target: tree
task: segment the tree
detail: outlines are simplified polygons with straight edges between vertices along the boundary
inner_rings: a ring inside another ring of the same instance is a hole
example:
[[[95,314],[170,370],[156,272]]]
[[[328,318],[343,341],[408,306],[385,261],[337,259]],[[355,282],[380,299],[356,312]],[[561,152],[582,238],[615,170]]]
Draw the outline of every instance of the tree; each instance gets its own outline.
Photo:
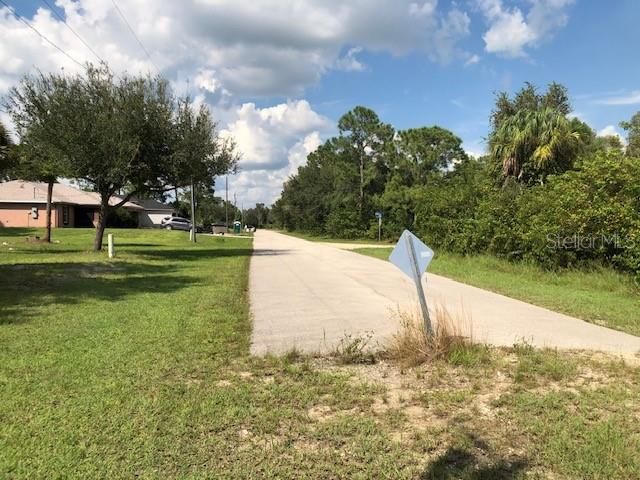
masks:
[[[258,228],[262,227],[267,223],[269,214],[269,208],[265,207],[264,203],[257,203],[254,208],[248,209],[245,214],[245,223],[248,225],[252,225]]]
[[[300,167],[297,173],[288,179],[283,186],[283,190],[280,201],[274,206],[274,214],[278,225],[284,228],[302,230],[319,233],[324,233],[328,215],[337,199],[349,195],[349,191],[357,185],[345,186],[340,179],[340,173],[342,169],[341,149],[335,139],[330,139],[308,156],[306,165]],[[345,178],[353,180],[353,175],[346,174]]]
[[[615,135],[609,135],[605,136],[596,136],[592,143],[592,153],[603,152],[607,153],[612,152],[616,152],[620,153],[624,152],[624,146],[619,136]]]
[[[12,167],[12,175],[19,178],[47,183],[45,242],[51,242],[51,236],[52,198],[54,185],[58,178],[68,173],[66,166],[66,159],[56,146],[58,139],[51,136],[49,125],[57,120],[55,116],[61,103],[60,93],[62,85],[59,77],[51,76],[47,77],[42,76],[30,78],[29,83],[24,83],[22,88],[13,89],[7,103],[8,111],[14,122],[20,142],[16,148],[16,152]]]
[[[166,81],[159,78],[124,76],[116,80],[112,73],[105,68],[88,68],[86,78],[76,77],[71,79],[62,124],[55,129],[66,126],[60,135],[64,142],[60,147],[68,156],[75,171],[74,176],[87,182],[93,190],[100,194],[101,202],[93,250],[101,250],[107,218],[111,211],[124,205],[131,197],[162,186],[158,180],[167,164],[171,151],[173,98]],[[111,202],[112,197],[118,192],[126,192],[120,201]]]
[[[138,77],[125,75],[116,79],[107,67],[95,68],[89,64],[84,75],[66,76],[53,74],[24,77],[20,85],[10,90],[8,108],[18,117],[25,132],[38,132],[37,138],[47,140],[37,144],[46,146],[52,157],[65,159],[70,177],[78,179],[100,195],[100,205],[94,245],[95,250],[101,250],[106,222],[109,214],[123,205],[134,196],[143,196],[185,186],[188,171],[193,180],[210,179],[213,184],[213,175],[225,173],[235,161],[235,157],[228,158],[232,149],[222,147],[230,142],[215,143],[217,149],[212,148],[215,126],[204,106],[194,117],[193,123],[184,119],[186,108],[181,102],[176,113],[176,103],[166,81],[157,77]]]
[[[436,126],[401,131],[397,133],[395,141],[395,150],[397,154],[393,158],[389,176],[385,186],[384,192],[381,196],[381,205],[385,214],[386,233],[399,234],[405,228],[412,229],[416,221],[417,206],[421,196],[421,191],[435,178],[451,168],[455,164],[465,160],[467,156],[462,147],[462,140],[446,129]]]
[[[18,159],[14,168],[13,172],[18,178],[37,181],[47,183],[45,236],[44,240],[49,243],[51,242],[52,225],[52,201],[54,185],[58,180],[59,177],[65,176],[68,172],[65,159],[58,154],[55,149],[48,145],[46,139],[38,139],[35,130],[22,137],[20,145],[17,147],[18,151]]]
[[[633,157],[640,157],[640,111],[633,115],[630,121],[621,122],[620,126],[627,131],[627,142],[626,155]]]
[[[347,151],[358,167],[359,175],[359,186],[358,209],[362,222],[365,205],[365,191],[367,180],[371,181],[375,176],[375,165],[379,160],[385,146],[390,144],[395,130],[389,125],[382,123],[374,111],[365,107],[358,106],[341,117],[338,123],[339,134],[344,138]]]
[[[571,110],[567,89],[559,83],[551,82],[544,94],[539,94],[534,84],[527,82],[512,98],[505,92],[498,93],[490,118],[492,128],[488,138],[490,151],[494,161],[493,166],[496,177],[514,177],[523,182],[542,181],[547,174],[562,171],[573,164],[582,144],[588,143],[592,135],[592,130],[577,119],[566,119]],[[578,137],[578,145],[574,145],[571,136]],[[578,135],[584,133],[584,126],[590,135]]]
[[[512,100],[506,92],[499,92],[496,97],[496,104],[491,114],[490,118],[492,130],[497,130],[505,120],[522,111],[532,112],[547,108],[556,111],[565,116],[570,113],[572,109],[569,100],[567,88],[560,84],[555,82],[549,84],[546,92],[542,95],[539,94],[535,86],[529,82],[525,82],[523,88],[515,94]]]
[[[450,167],[452,163],[461,161],[467,157],[461,145],[461,139],[448,130],[437,126],[433,126],[399,131],[397,136],[396,145],[402,159],[405,160],[411,172],[413,182],[423,183],[427,175],[435,171],[444,170]]]
[[[220,139],[216,130],[216,125],[209,110],[204,104],[196,111],[189,97],[179,100],[175,119],[174,148],[170,166],[164,176],[164,183],[172,185],[176,188],[189,185],[191,193],[191,199],[192,241],[196,242],[196,194],[199,184],[212,188],[216,176],[234,171],[238,162],[238,158],[233,141],[229,139]]]
[[[10,137],[9,133],[4,125],[0,121],[0,180],[7,173],[11,166],[12,152],[13,143]]]
[[[574,129],[570,121],[559,111],[548,108],[535,111],[521,110],[501,123],[500,127],[489,136],[489,146],[492,157],[501,164],[504,177],[513,177],[520,181],[528,183],[533,181],[543,183],[548,175],[554,173],[560,173],[571,168],[581,146],[581,138],[579,132]]]

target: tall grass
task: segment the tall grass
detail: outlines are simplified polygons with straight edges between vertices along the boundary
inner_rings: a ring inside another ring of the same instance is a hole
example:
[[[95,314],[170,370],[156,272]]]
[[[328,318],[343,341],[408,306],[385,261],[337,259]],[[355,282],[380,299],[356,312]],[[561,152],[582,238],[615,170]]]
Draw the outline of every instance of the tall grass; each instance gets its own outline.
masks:
[[[408,367],[415,366],[428,362],[441,359],[447,359],[456,352],[472,343],[470,320],[463,315],[452,315],[443,305],[437,305],[431,315],[434,331],[433,335],[428,335],[425,329],[421,315],[417,312],[410,312],[398,310],[396,314],[400,321],[400,330],[392,337],[385,354],[391,359],[395,360]]]

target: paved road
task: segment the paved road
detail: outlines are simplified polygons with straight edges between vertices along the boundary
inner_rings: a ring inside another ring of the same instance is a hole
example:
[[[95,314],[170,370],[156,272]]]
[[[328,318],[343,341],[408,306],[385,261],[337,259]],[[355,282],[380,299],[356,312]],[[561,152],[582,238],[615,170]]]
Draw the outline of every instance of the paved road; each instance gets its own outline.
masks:
[[[260,229],[254,237],[254,250],[250,270],[250,301],[254,324],[251,349],[253,354],[282,353],[294,347],[307,352],[325,352],[330,350],[347,334],[358,335],[373,331],[376,341],[383,342],[398,329],[398,322],[393,314],[398,308],[415,311],[417,304],[413,284],[390,263],[327,245],[316,243]],[[465,318],[475,341],[508,346],[524,339],[534,345],[563,348],[590,349],[630,355],[640,352],[640,338],[595,325],[497,294],[428,273],[425,286],[431,311],[437,303],[443,304],[452,314]]]

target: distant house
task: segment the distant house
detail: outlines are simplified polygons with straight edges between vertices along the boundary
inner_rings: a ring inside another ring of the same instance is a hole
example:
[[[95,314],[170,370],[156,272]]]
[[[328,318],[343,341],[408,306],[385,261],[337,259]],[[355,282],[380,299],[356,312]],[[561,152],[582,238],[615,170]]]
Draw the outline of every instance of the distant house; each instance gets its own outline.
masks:
[[[46,205],[47,187],[46,183],[16,180],[0,183],[0,227],[44,227],[46,222]],[[100,195],[94,192],[87,192],[68,185],[57,183],[53,187],[52,206],[52,226],[61,228],[68,227],[93,227],[97,224],[100,205]],[[164,216],[171,215],[174,209],[155,201],[146,208],[147,200],[127,201],[122,208],[136,215],[138,219],[138,226],[155,226],[154,220],[160,215]],[[111,206],[122,200],[115,196],[110,199]]]
[[[173,207],[164,204],[152,199],[133,199],[132,201],[143,208],[143,210],[139,212],[139,226],[145,228],[156,227],[161,226],[162,220],[166,217],[175,215],[175,210]]]

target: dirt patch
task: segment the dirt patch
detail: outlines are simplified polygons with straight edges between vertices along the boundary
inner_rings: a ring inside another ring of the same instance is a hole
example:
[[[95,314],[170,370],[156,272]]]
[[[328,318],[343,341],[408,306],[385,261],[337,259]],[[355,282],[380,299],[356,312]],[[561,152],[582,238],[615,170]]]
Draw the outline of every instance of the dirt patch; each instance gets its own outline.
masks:
[[[307,413],[310,419],[319,422],[323,422],[328,420],[334,417],[334,413],[332,411],[331,407],[323,405],[318,405],[310,408]]]

